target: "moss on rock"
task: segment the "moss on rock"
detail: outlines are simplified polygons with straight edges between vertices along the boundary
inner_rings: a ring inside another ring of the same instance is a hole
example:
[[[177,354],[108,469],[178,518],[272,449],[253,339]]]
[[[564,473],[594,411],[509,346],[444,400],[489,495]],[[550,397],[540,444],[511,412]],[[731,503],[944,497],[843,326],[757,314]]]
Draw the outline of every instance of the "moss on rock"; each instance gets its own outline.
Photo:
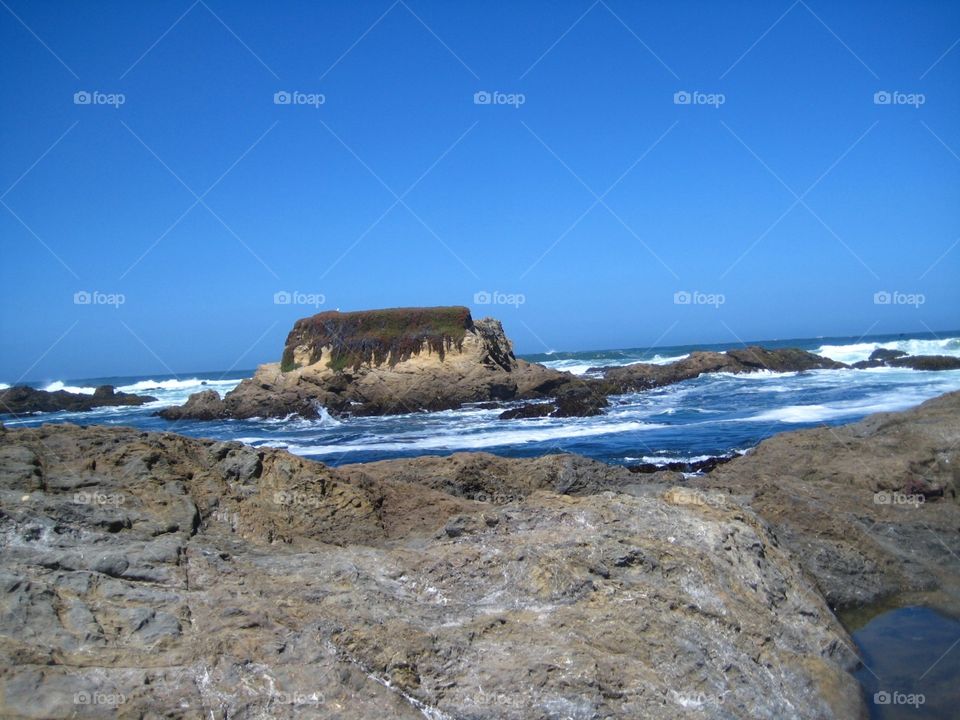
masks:
[[[425,348],[443,358],[450,349],[460,350],[467,330],[474,327],[470,312],[466,307],[401,308],[354,312],[329,311],[298,320],[288,335],[281,363],[281,371],[287,372],[296,368],[295,349],[306,347],[309,351],[309,365],[323,360],[323,348],[332,348],[327,356],[329,367],[339,371],[351,367],[355,369],[364,364],[380,365],[388,362],[391,366],[418,354]]]

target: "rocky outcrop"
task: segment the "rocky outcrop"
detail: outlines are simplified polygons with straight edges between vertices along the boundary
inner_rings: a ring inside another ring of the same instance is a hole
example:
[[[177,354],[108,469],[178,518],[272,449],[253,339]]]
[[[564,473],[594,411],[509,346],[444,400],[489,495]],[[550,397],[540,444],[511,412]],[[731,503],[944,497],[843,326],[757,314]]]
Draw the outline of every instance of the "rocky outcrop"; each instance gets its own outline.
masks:
[[[117,391],[110,385],[103,385],[96,388],[93,395],[63,391],[45,391],[23,386],[18,386],[0,391],[0,414],[27,414],[58,411],[83,412],[97,407],[112,406],[139,406],[157,399],[153,397],[126,393]]]
[[[0,432],[0,716],[12,718],[384,718],[673,718],[732,717],[856,718],[864,716],[851,641],[790,555],[757,514],[721,493],[679,487],[679,476],[661,473],[640,486],[627,470],[564,454],[517,461],[475,453],[331,468],[275,450],[118,428],[58,425]]]
[[[815,581],[832,606],[838,608],[871,604],[890,597],[924,593],[924,602],[940,603],[960,613],[960,391],[931,400],[907,412],[874,415],[851,425],[783,433],[765,441],[747,455],[732,461],[691,482],[706,491],[720,491],[736,496],[770,523],[779,539]]]
[[[842,363],[795,348],[766,349],[756,345],[724,352],[693,352],[686,358],[664,365],[638,363],[625,366],[602,369],[606,390],[624,392],[650,389],[698,377],[702,374],[715,372],[746,373],[766,370],[776,372],[803,371],[817,369],[836,369],[848,367]]]
[[[949,356],[910,356],[904,351],[879,348],[873,351],[867,360],[854,363],[852,367],[858,369],[862,369],[878,367],[901,367],[919,370],[938,371],[960,369],[960,358]]]
[[[326,312],[298,321],[288,336],[281,363],[262,365],[255,374],[220,400],[207,392],[181,407],[164,409],[160,414],[167,419],[198,419],[300,416],[317,417],[323,408],[337,415],[376,415],[457,408],[464,403],[542,397],[547,390],[570,382],[574,376],[517,360],[500,323],[492,318],[474,321],[466,307],[443,308],[409,308],[348,313]]]

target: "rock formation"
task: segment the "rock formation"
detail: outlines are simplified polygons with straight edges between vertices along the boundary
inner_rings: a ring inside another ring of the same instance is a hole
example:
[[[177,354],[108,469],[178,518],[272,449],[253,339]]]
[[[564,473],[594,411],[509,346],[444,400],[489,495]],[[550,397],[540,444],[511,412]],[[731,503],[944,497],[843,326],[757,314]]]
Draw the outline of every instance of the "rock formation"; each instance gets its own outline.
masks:
[[[62,411],[81,412],[104,406],[137,406],[156,401],[154,397],[126,393],[117,391],[110,385],[103,385],[96,388],[93,395],[63,391],[45,391],[23,386],[17,386],[4,390],[0,390],[0,414],[26,414]]]
[[[684,488],[679,474],[644,475],[565,454],[516,461],[479,453],[328,468],[277,450],[120,428],[49,425],[0,433],[0,539],[0,716],[7,718],[409,718],[543,718],[864,717],[852,643],[781,539],[751,510],[722,492]],[[723,466],[750,465],[747,457]]]
[[[576,380],[573,376],[517,359],[500,323],[492,318],[474,321],[466,307],[443,307],[439,308],[407,308],[345,313],[330,311],[299,320],[288,335],[281,362],[264,365],[221,400],[212,390],[193,395],[185,406],[165,409],[159,414],[168,419],[198,419],[300,416],[318,417],[321,407],[337,415],[375,415],[456,408],[465,403],[540,397]]]

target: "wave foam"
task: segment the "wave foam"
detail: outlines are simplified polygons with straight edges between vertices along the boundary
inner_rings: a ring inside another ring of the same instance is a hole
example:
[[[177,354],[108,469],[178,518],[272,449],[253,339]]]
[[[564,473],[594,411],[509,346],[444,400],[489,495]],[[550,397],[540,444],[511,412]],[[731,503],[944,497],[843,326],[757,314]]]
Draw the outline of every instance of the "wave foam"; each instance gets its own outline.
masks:
[[[960,338],[946,338],[934,340],[911,339],[885,342],[866,342],[841,345],[823,345],[813,352],[837,361],[849,364],[868,359],[870,354],[877,349],[899,350],[911,355],[944,355],[960,357]]]
[[[415,438],[405,442],[368,442],[327,445],[301,445],[273,439],[260,443],[267,446],[283,448],[294,454],[310,456],[375,451],[452,450],[473,450],[501,446],[508,446],[562,439],[597,436],[625,432],[650,430],[667,427],[661,424],[637,422],[596,425],[569,425],[544,428],[482,432],[471,435],[449,433]]]

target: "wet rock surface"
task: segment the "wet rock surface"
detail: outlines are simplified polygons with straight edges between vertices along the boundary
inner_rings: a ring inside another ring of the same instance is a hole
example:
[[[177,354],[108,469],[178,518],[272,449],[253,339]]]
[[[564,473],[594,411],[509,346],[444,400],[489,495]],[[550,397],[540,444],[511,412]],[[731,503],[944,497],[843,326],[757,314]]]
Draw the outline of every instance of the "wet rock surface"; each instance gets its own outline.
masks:
[[[19,718],[116,717],[147,718],[543,718],[862,717],[851,642],[790,552],[755,512],[721,492],[693,489],[671,472],[639,477],[623,469],[566,454],[519,460],[474,453],[329,468],[276,450],[119,428],[62,425],[0,432],[0,716]]]

